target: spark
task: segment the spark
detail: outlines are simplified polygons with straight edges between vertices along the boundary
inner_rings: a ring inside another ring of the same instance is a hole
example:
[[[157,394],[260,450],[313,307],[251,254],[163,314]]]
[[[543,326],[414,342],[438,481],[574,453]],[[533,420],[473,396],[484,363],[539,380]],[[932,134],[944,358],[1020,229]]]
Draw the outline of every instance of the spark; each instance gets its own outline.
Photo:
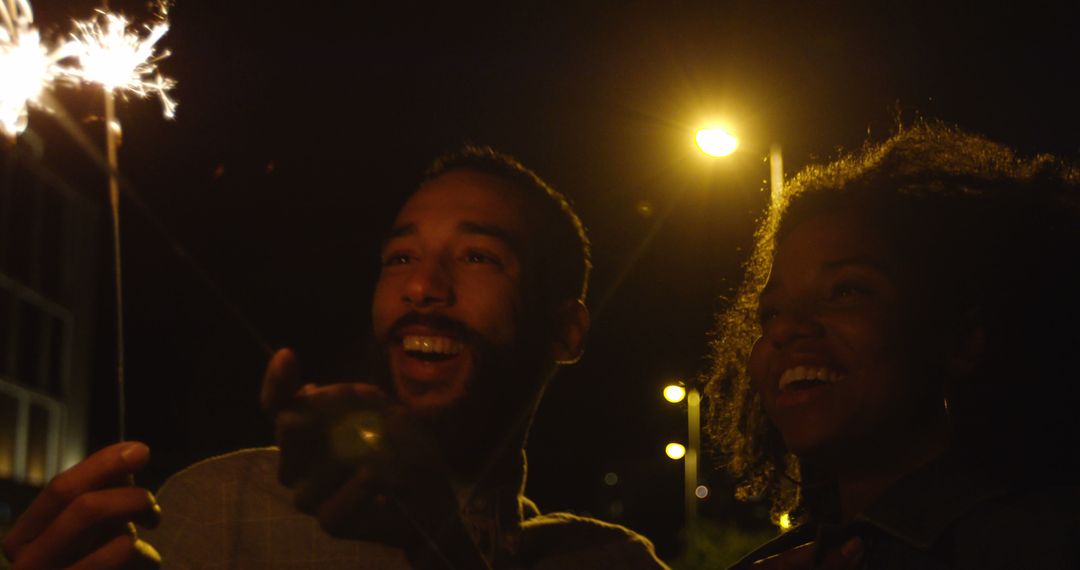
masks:
[[[161,21],[151,26],[144,26],[145,35],[139,34],[124,16],[99,10],[96,19],[75,22],[75,30],[69,43],[79,62],[78,67],[70,69],[68,73],[87,83],[99,84],[105,90],[122,96],[128,94],[143,98],[156,94],[161,101],[165,118],[175,117],[176,102],[169,96],[169,91],[177,85],[175,81],[162,75],[158,69],[158,62],[170,56],[170,51],[158,51],[155,46],[169,29],[169,23]]]
[[[44,91],[65,78],[65,73],[59,62],[72,54],[70,45],[66,44],[59,47],[49,47],[42,43],[39,31],[33,26],[33,14],[28,0],[0,0],[0,19],[4,25],[0,29],[0,132],[10,138],[14,138],[25,130],[28,124],[28,110],[30,106],[48,110],[41,98]]]

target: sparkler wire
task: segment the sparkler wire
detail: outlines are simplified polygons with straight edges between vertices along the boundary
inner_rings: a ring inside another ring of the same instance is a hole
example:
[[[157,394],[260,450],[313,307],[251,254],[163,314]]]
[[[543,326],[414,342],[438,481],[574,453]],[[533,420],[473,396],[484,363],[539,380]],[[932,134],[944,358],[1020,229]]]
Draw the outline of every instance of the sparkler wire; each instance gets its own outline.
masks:
[[[111,213],[114,268],[115,305],[116,313],[117,385],[118,431],[119,441],[126,441],[126,399],[123,300],[121,243],[120,238],[120,215],[118,165],[117,149],[120,137],[120,126],[115,117],[115,99],[112,90],[104,88],[105,123],[106,145],[108,166],[109,196]]]
[[[184,261],[203,284],[230,314],[245,330],[250,338],[268,358],[274,351],[261,332],[252,322],[225,293],[156,215],[131,183],[109,165],[107,159],[60,103],[50,93],[45,93],[43,97],[60,126],[95,163],[104,171],[115,175],[120,191],[144,216],[177,257]]]

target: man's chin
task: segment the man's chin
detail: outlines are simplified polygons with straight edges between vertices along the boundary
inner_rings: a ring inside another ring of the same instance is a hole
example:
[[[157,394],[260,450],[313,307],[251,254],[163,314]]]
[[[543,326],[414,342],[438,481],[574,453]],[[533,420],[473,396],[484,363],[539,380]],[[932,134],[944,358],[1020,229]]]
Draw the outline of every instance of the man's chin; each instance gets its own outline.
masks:
[[[396,378],[395,384],[398,401],[415,414],[424,415],[437,415],[453,409],[461,404],[466,392],[464,382],[449,381],[436,383],[429,380],[418,380],[406,378]]]

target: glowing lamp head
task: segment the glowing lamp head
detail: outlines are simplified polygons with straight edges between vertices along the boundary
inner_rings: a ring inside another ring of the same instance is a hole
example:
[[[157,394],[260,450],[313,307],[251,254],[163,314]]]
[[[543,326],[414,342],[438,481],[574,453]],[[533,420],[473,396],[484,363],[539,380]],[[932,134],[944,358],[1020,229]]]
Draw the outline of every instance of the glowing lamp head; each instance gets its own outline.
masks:
[[[697,131],[695,138],[698,145],[702,152],[711,157],[721,157],[729,155],[735,151],[738,146],[739,142],[737,138],[721,128],[706,128]]]
[[[779,526],[781,530],[786,531],[792,528],[792,522],[789,513],[782,513],[777,521]]]
[[[667,444],[665,451],[666,455],[673,460],[678,460],[683,458],[686,453],[686,448],[681,444],[675,442]]]
[[[673,384],[665,387],[663,391],[663,395],[666,400],[672,403],[677,403],[682,401],[686,396],[686,389],[682,386]]]

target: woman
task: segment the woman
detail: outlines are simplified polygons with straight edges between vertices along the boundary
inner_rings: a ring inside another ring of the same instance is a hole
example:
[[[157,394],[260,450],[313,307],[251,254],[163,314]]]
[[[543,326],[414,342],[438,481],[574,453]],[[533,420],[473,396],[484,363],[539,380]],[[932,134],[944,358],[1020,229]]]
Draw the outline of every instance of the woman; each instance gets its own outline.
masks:
[[[1080,290],[1072,266],[1080,247],[1078,172],[1045,155],[1024,161],[999,144],[945,126],[922,124],[826,166],[811,167],[795,178],[764,221],[743,284],[731,308],[718,317],[713,366],[706,380],[711,403],[710,429],[742,498],[765,496],[772,501],[774,517],[785,515],[802,525],[751,554],[735,567],[817,568],[1080,568],[1080,495],[1075,484],[1077,429],[1072,383],[1078,378],[1070,358],[1080,344]]]

